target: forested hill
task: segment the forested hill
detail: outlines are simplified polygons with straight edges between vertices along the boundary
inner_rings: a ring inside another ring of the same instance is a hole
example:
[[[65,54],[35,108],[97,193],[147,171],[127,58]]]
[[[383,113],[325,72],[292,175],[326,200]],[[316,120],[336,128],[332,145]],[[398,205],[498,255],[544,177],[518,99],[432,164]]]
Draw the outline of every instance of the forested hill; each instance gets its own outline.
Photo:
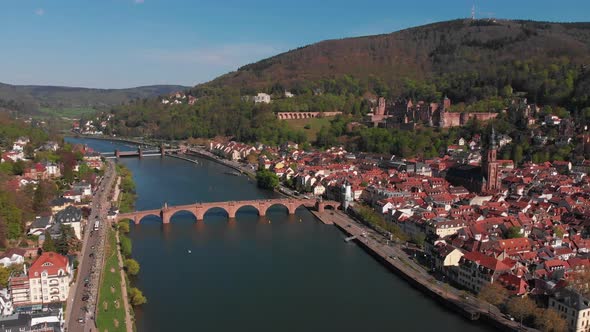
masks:
[[[12,85],[0,83],[0,108],[6,108],[12,110],[33,113],[37,112],[41,109],[52,109],[75,108],[79,109],[90,108],[106,108],[120,104],[135,99],[152,98],[161,95],[168,94],[172,92],[185,90],[187,87],[175,85],[160,85],[146,86],[123,89],[97,89],[73,87],[43,86],[36,86],[32,85],[26,86]]]
[[[574,119],[575,123],[590,123],[590,23],[557,23],[499,20],[455,20],[418,27],[383,35],[325,41],[288,52],[243,67],[207,83],[195,86],[191,91],[192,96],[197,98],[195,103],[164,104],[158,99],[131,103],[114,109],[115,118],[108,130],[121,136],[148,136],[172,139],[199,137],[229,136],[239,141],[279,144],[287,140],[311,143],[325,147],[344,142],[348,149],[390,153],[407,157],[415,155],[433,156],[453,142],[454,135],[436,131],[432,128],[401,133],[391,129],[348,126],[352,121],[362,123],[365,115],[372,109],[376,96],[384,96],[390,102],[405,98],[439,103],[446,94],[452,101],[451,112],[496,112],[521,105],[523,96],[542,107],[542,115],[551,114]],[[293,121],[278,121],[274,113],[298,111],[330,112],[341,111],[343,115],[322,124],[307,124],[299,126]],[[516,112],[500,113],[495,122],[496,130],[514,137],[528,137],[529,128],[517,126]],[[250,97],[259,92],[271,93],[272,102],[255,104]],[[463,138],[482,131],[475,125],[469,133],[461,132]],[[295,96],[285,97],[286,89]],[[419,146],[409,152],[406,147]],[[521,148],[530,142],[519,142]],[[559,152],[561,158],[568,154]],[[432,150],[432,141],[437,142]]]
[[[514,90],[529,92],[529,98],[543,99],[543,94],[552,93],[561,88],[555,85],[564,75],[563,66],[579,70],[581,65],[590,64],[590,23],[559,23],[501,20],[466,20],[462,19],[431,24],[382,35],[324,41],[297,49],[245,66],[201,86],[208,87],[232,86],[245,89],[251,93],[253,89],[268,89],[275,84],[294,90],[308,88],[308,83],[350,75],[367,86],[387,90],[394,96],[407,91],[408,80],[436,82],[436,88],[455,100],[469,99],[468,93],[475,96],[490,95],[498,86],[511,85]],[[572,80],[580,78],[580,74],[575,72],[567,83],[573,86]],[[485,91],[473,91],[467,87],[481,88]],[[571,91],[560,91],[559,98]]]

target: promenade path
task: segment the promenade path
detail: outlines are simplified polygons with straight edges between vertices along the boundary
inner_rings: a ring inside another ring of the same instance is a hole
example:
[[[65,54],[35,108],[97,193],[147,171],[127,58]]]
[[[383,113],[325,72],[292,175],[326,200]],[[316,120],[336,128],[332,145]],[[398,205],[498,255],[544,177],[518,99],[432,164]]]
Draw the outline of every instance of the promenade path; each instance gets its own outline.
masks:
[[[477,313],[482,316],[495,321],[502,325],[504,329],[516,331],[538,331],[536,329],[521,327],[519,323],[514,321],[508,320],[496,307],[478,299],[470,294],[466,293],[447,284],[436,280],[422,266],[418,264],[403,250],[401,246],[387,240],[380,234],[356,221],[341,211],[314,212],[314,214],[326,224],[335,224],[350,236],[356,236],[356,240],[381,258],[385,264],[389,264],[399,271],[427,288],[449,303],[468,312]]]
[[[131,310],[128,297],[127,290],[127,281],[124,270],[124,265],[121,253],[121,251],[116,249],[118,258],[121,277],[121,282],[122,300],[124,305],[126,325],[126,332],[133,332],[133,324],[131,316]],[[119,235],[119,231],[116,231],[116,243],[120,243]]]

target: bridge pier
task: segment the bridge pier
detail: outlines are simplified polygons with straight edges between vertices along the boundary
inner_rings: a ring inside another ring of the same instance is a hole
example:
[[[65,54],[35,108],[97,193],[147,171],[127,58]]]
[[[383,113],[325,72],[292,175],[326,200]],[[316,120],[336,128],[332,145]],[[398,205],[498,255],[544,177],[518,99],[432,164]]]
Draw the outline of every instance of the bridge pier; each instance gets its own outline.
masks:
[[[160,151],[161,157],[164,157],[165,155],[165,148],[163,144],[161,144],[160,147]]]
[[[120,153],[118,149],[115,149],[115,155],[116,159],[119,159],[120,157]]]
[[[324,206],[323,204],[318,202],[316,205],[316,207],[317,211],[321,213],[322,212],[324,212]]]
[[[141,147],[138,147],[138,152],[140,160],[142,157],[143,159],[143,153]]]

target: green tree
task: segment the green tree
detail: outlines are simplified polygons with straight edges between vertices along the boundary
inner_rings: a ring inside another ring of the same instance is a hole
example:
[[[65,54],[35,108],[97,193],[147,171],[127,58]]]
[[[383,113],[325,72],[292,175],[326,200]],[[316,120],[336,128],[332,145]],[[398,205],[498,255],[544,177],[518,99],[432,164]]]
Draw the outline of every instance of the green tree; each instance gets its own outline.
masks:
[[[553,227],[554,235],[559,238],[563,238],[564,232],[562,229],[563,228],[557,227]]]
[[[54,240],[51,236],[48,231],[45,231],[44,236],[45,238],[43,243],[42,248],[44,252],[56,252],[56,245]]]
[[[118,224],[118,228],[120,232],[124,234],[128,234],[130,232],[130,228],[129,221],[125,220],[124,221],[120,221]]]
[[[566,332],[568,329],[567,323],[561,316],[558,312],[553,309],[539,309],[535,313],[535,324],[541,331],[546,332]]]
[[[132,287],[129,290],[129,295],[131,304],[134,306],[138,306],[147,303],[147,299],[146,298],[138,288]]]
[[[256,177],[258,187],[265,189],[273,189],[278,187],[279,185],[279,179],[277,175],[271,171],[266,169],[257,170]]]
[[[7,235],[7,229],[6,222],[0,216],[0,248],[4,249],[5,247],[6,249]]]
[[[74,229],[70,226],[61,224],[60,227],[60,236],[55,242],[55,251],[63,255],[67,255],[72,248],[73,242],[76,238],[75,237]]]
[[[506,237],[510,239],[523,237],[523,235],[521,231],[521,228],[516,226],[511,226],[507,231]]]
[[[121,251],[122,253],[125,257],[129,257],[131,255],[132,251],[132,245],[131,241],[127,236],[121,235],[120,238]]]
[[[515,144],[513,145],[512,154],[512,159],[516,165],[520,164],[522,162],[523,158],[523,146],[519,144]]]
[[[9,279],[10,275],[10,271],[9,269],[2,266],[0,266],[0,287],[5,288],[8,286]]]
[[[140,266],[139,264],[136,260],[129,258],[125,260],[124,265],[128,274],[134,276],[138,274],[140,270]]]
[[[12,167],[13,173],[15,175],[23,175],[25,169],[25,165],[24,161],[20,160],[15,161]]]
[[[477,296],[478,298],[495,306],[498,306],[504,303],[508,297],[508,292],[504,287],[497,283],[490,283],[492,284],[487,284],[483,287],[481,289]]]
[[[425,234],[420,232],[415,235],[412,236],[410,241],[414,243],[420,247],[423,247],[424,243],[426,237]]]
[[[521,322],[529,317],[533,316],[537,307],[534,302],[530,299],[526,297],[512,297],[506,304],[506,311],[516,319]]]

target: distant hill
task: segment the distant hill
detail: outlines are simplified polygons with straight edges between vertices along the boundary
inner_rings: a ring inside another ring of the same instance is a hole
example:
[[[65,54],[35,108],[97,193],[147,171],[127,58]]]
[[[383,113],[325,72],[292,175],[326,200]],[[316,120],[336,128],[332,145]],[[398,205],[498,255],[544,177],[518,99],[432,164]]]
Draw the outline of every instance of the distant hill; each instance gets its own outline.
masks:
[[[324,41],[283,53],[240,68],[197,87],[218,86],[228,86],[253,89],[263,89],[278,83],[287,88],[297,87],[303,82],[337,78],[347,74],[364,82],[371,78],[381,79],[396,92],[401,92],[403,80],[410,79],[419,81],[436,79],[439,75],[455,75],[477,72],[477,79],[491,77],[511,81],[516,90],[525,91],[530,88],[520,81],[527,77],[515,79],[514,75],[501,71],[512,70],[515,62],[533,61],[537,64],[542,64],[567,61],[577,65],[590,65],[590,23],[558,23],[527,21],[501,20],[495,21],[462,19],[425,25],[387,34]]]
[[[188,89],[188,87],[176,85],[158,85],[121,89],[97,89],[73,87],[46,86],[24,85],[12,85],[0,83],[0,107],[28,113],[36,113],[43,109],[46,112],[53,109],[57,110],[62,109],[100,109],[121,104],[135,99],[150,98]]]
[[[543,107],[543,112],[580,119],[590,119],[590,23],[558,23],[515,20],[479,20],[461,19],[420,26],[388,34],[324,41],[306,46],[250,64],[191,89],[191,94],[199,100],[191,105],[184,103],[165,105],[155,99],[145,103],[132,103],[115,109],[116,120],[112,131],[124,136],[146,136],[174,139],[198,137],[230,136],[240,141],[280,144],[286,140],[305,142],[307,128],[288,127],[291,121],[278,121],[274,113],[305,111],[320,112],[341,111],[344,116],[314,129],[317,146],[331,146],[337,137],[347,136],[353,150],[361,147],[368,151],[388,151],[396,155],[413,140],[397,141],[397,148],[389,149],[397,134],[387,133],[393,139],[378,139],[385,131],[364,130],[348,132],[347,122],[361,122],[374,105],[375,96],[383,96],[390,102],[406,99],[429,102],[440,102],[445,95],[452,100],[451,112],[486,112],[507,109],[522,97]],[[255,104],[248,97],[263,91],[272,95],[272,104]],[[502,120],[505,132],[516,131],[512,119],[496,120],[499,129]],[[283,97],[286,89],[295,95],[289,98]],[[526,137],[520,133],[514,136]]]

